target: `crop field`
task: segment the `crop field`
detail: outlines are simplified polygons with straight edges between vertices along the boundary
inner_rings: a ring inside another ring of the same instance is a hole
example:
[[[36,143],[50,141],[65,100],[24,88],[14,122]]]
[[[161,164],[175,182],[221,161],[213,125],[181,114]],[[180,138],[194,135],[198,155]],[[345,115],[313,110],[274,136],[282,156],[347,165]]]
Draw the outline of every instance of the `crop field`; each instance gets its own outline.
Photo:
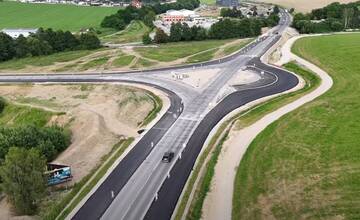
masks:
[[[334,84],[330,91],[316,100],[285,116],[265,129],[254,141],[249,148],[240,164],[236,177],[233,204],[233,219],[360,219],[359,205],[360,200],[360,100],[357,96],[360,92],[360,43],[360,34],[348,34],[305,38],[297,41],[293,48],[294,52],[319,66],[328,72],[334,80]]]
[[[74,31],[78,31],[83,28],[95,27],[94,28],[99,27],[102,20],[105,16],[115,13],[120,8],[108,7],[91,7],[70,5],[50,4],[36,4],[13,2],[5,1],[0,3],[0,29],[7,28],[37,28],[41,27]]]

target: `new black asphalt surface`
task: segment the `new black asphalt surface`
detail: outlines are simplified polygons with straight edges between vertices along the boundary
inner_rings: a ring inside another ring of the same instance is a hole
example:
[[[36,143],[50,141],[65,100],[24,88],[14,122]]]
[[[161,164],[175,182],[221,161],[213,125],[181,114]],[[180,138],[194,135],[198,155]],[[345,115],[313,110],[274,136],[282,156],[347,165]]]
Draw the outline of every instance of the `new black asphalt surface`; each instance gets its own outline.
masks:
[[[172,169],[170,177],[163,184],[158,194],[158,199],[153,201],[153,202],[145,217],[146,220],[166,220],[170,219],[175,208],[184,186],[193,168],[195,162],[210,132],[221,120],[223,118],[232,111],[248,103],[261,98],[286,91],[295,87],[298,83],[298,78],[292,74],[280,69],[275,68],[261,63],[259,59],[255,58],[249,62],[249,66],[255,64],[257,68],[276,74],[278,78],[277,82],[267,87],[262,88],[245,90],[236,92],[228,96],[213,109],[208,113],[195,130],[182,154],[182,157],[176,163]]]
[[[208,113],[198,126],[189,141],[182,155],[182,159],[177,161],[171,171],[171,177],[164,182],[158,195],[158,200],[153,202],[144,219],[154,219],[159,220],[166,219],[170,219],[179,197],[201,149],[209,133],[220,120],[233,110],[245,104],[260,98],[285,91],[290,89],[297,85],[298,79],[293,75],[285,71],[269,66],[262,64],[258,58],[255,58],[247,64],[251,65],[255,63],[258,68],[271,72],[277,75],[279,79],[276,83],[264,88],[245,90],[239,91],[232,94],[227,97]],[[156,144],[176,120],[173,113],[179,109],[183,109],[181,100],[176,94],[169,90],[153,85],[147,84],[163,91],[167,93],[171,102],[170,108],[154,127],[147,132],[144,136],[118,165],[94,193],[90,197],[75,215],[72,219],[81,220],[86,220],[99,219],[109,206],[113,199],[110,192],[113,191],[115,196],[120,192],[122,188],[152,150],[151,143]],[[62,78],[35,79],[27,78],[23,79],[19,78],[15,80],[8,80],[0,78],[0,82],[120,82],[138,83],[133,81],[115,80],[108,80],[99,78],[87,79],[66,77]],[[231,56],[221,59],[200,64],[195,64],[183,66],[164,68],[159,70],[163,71],[213,65],[230,61],[246,53],[248,49],[254,47],[258,42],[254,41],[237,53]],[[278,36],[267,46],[265,52],[281,37]],[[150,72],[155,70],[139,71],[137,72]],[[31,76],[45,76],[40,74],[34,74]],[[99,75],[97,74],[86,74],[89,75]]]
[[[167,89],[158,86],[145,83],[140,83],[142,84],[154,87],[166,93],[170,100],[170,106],[166,113],[161,118],[139,141],[121,161],[101,185],[89,198],[72,219],[85,220],[99,219],[106,210],[113,200],[111,196],[111,191],[113,191],[115,196],[117,195],[128,180],[152,150],[152,143],[155,145],[163,136],[180,115],[178,113],[174,118],[174,113],[183,108],[183,106],[181,98],[171,91]],[[14,82],[18,83],[31,82],[72,82],[70,83],[79,82],[115,82],[138,83],[133,81],[119,80],[83,79],[35,79],[37,80],[29,79],[5,80],[0,78],[0,82]]]

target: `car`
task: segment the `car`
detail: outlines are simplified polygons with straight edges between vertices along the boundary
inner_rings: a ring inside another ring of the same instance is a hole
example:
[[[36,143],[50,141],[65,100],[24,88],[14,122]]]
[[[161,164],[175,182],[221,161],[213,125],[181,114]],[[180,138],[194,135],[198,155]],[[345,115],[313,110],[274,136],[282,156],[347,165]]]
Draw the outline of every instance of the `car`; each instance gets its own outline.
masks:
[[[166,163],[170,163],[174,156],[174,152],[168,151],[169,152],[165,152],[162,158],[162,162]]]

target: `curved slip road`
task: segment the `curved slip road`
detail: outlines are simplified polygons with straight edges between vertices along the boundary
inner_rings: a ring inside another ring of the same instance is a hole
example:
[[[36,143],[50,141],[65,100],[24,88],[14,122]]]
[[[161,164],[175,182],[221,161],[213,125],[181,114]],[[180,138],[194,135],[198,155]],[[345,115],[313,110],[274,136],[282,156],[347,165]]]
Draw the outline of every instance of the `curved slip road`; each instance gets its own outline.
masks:
[[[188,106],[183,106],[181,101],[169,88],[166,92],[170,93],[171,106],[167,113],[160,120],[129,153],[124,159],[114,170],[91,196],[73,217],[73,219],[119,219],[140,219],[144,217],[148,219],[169,219],[185,183],[204,141],[211,129],[224,116],[233,109],[253,100],[289,89],[293,84],[297,83],[297,79],[293,79],[290,73],[261,64],[258,58],[251,59],[259,56],[269,49],[273,44],[279,40],[280,36],[265,36],[258,39],[234,55],[223,59],[200,64],[197,66],[219,66],[225,68],[222,72],[220,77],[205,90],[203,94],[190,94],[189,97],[194,97]],[[227,81],[241,68],[250,64],[254,64],[259,68],[275,73],[279,80],[270,86],[236,92],[225,98],[220,104],[208,113],[207,111],[208,103],[212,100]],[[120,81],[133,82],[133,79],[125,80],[105,78],[99,75],[71,75],[51,76],[37,75],[0,77],[0,81],[7,82],[116,82]],[[159,159],[164,149],[173,149],[177,152],[182,151],[181,144],[187,142],[182,159],[170,165],[160,163]],[[154,71],[146,71],[146,75],[177,69],[191,69],[194,65],[183,67],[167,68]],[[284,15],[283,23],[277,28],[280,33],[288,24],[288,15]],[[158,189],[159,189],[157,202],[152,202]],[[114,191],[115,199],[111,198],[110,191]],[[116,74],[108,74],[105,76],[120,76]],[[170,178],[165,178],[170,171]],[[184,109],[186,113],[179,116]],[[160,87],[167,87],[165,83]],[[141,72],[136,73],[141,77]],[[204,117],[204,112],[209,114]],[[151,141],[155,144],[152,148]]]
[[[189,140],[186,147],[181,154],[181,159],[179,159],[171,170],[170,178],[166,179],[158,194],[158,199],[153,201],[153,202],[144,219],[159,220],[163,220],[170,219],[174,210],[183,188],[191,172],[195,162],[208,136],[211,131],[221,119],[234,110],[248,103],[261,98],[286,91],[295,87],[298,83],[298,78],[292,74],[282,70],[261,63],[259,59],[255,58],[248,64],[256,64],[257,67],[263,70],[277,74],[278,79],[275,84],[261,88],[244,90],[233,93],[228,96],[213,109],[208,113],[198,126]]]
[[[251,125],[236,132],[229,142],[225,143],[226,151],[222,151],[221,158],[217,163],[214,177],[211,192],[208,194],[204,204],[203,215],[204,218],[210,220],[216,220],[220,218],[226,220],[231,219],[232,211],[232,202],[234,182],[237,168],[242,158],[248,147],[255,138],[259,134],[268,126],[283,116],[311,101],[325,93],[332,87],[333,81],[329,75],[318,67],[299,57],[292,53],[291,52],[291,47],[296,40],[304,36],[290,38],[282,48],[282,59],[276,64],[280,66],[285,64],[293,60],[295,60],[317,74],[321,79],[321,84],[313,91],[286,105],[268,114]],[[215,205],[215,201],[219,202],[220,200],[221,205]],[[225,179],[228,181],[223,181]]]

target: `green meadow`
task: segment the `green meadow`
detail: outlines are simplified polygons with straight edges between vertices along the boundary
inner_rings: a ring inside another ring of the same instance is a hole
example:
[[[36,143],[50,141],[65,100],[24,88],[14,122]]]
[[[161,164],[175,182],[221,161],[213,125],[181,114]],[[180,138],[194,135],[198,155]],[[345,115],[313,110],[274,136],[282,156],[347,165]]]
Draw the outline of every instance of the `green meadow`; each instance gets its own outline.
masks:
[[[330,74],[334,81],[333,87],[324,95],[282,118],[268,127],[253,141],[240,164],[236,175],[233,203],[233,219],[360,219],[359,205],[360,201],[360,101],[359,97],[360,91],[360,34],[346,34],[316,37],[309,37],[298,40],[292,49],[295,53],[319,66]]]
[[[78,31],[83,28],[89,28],[91,27],[98,28],[103,18],[108,15],[115,13],[120,8],[110,7],[96,7],[82,6],[58,4],[44,4],[24,3],[5,1],[0,3],[0,29],[7,28],[37,28],[41,27],[74,31]]]

